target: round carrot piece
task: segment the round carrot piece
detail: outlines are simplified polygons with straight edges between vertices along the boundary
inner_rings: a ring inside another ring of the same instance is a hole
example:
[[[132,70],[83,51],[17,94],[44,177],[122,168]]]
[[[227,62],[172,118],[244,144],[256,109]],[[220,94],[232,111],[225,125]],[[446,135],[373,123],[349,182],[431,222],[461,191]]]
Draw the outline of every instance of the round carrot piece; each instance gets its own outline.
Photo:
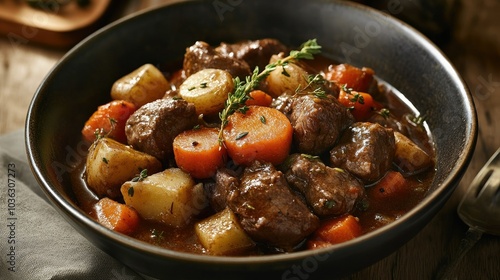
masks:
[[[248,106],[248,110],[245,113],[237,112],[228,117],[228,123],[223,131],[224,142],[230,156],[236,164],[248,165],[255,160],[265,161],[276,165],[282,163],[288,155],[291,147],[293,133],[293,129],[287,117],[282,113],[274,108],[258,106]]]
[[[96,140],[96,136],[106,136],[124,144],[127,144],[127,138],[125,132],[125,125],[128,118],[136,111],[136,106],[130,102],[122,100],[115,100],[100,106],[97,109],[86,122],[82,130],[82,134],[85,140],[92,142]]]
[[[358,91],[367,92],[372,84],[374,80],[374,71],[370,68],[365,67],[361,68],[356,67],[349,64],[338,64],[340,65],[331,66],[328,70],[325,76],[326,79],[334,82],[340,86],[344,85],[348,88],[352,88],[353,90]]]
[[[261,90],[254,90],[249,93],[250,99],[247,100],[245,104],[248,105],[256,105],[268,107],[272,104],[272,97],[268,94],[265,92]]]
[[[215,174],[218,168],[224,165],[227,158],[227,151],[223,146],[219,145],[218,130],[214,128],[201,127],[195,129],[184,131],[174,138],[173,145],[173,150],[176,163],[180,169],[190,174],[192,177],[200,179],[209,178]]]

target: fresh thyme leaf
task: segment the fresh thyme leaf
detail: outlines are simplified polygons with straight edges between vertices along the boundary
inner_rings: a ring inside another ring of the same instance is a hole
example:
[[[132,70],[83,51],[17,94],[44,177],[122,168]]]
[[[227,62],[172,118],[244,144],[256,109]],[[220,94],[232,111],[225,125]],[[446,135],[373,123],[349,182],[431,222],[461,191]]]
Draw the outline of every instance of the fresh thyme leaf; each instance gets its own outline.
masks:
[[[248,209],[255,210],[255,209],[256,208],[251,205],[247,203],[245,203],[245,205]]]
[[[228,123],[228,117],[237,111],[244,113],[247,109],[240,110],[245,107],[245,102],[250,98],[249,93],[253,90],[273,71],[278,67],[287,65],[291,61],[302,59],[314,59],[314,54],[317,54],[321,52],[321,46],[318,44],[316,39],[312,39],[305,42],[301,45],[300,50],[295,50],[290,52],[290,55],[273,63],[267,64],[265,68],[261,73],[258,67],[255,68],[251,75],[246,77],[245,81],[242,81],[237,77],[233,79],[235,87],[233,92],[229,93],[227,100],[226,100],[224,109],[218,114],[221,121],[221,124],[219,132],[219,143],[222,147],[224,143],[223,134],[223,130]]]
[[[347,93],[350,94],[353,89],[351,88],[347,88],[347,84],[343,84],[341,87],[342,90]]]
[[[239,112],[243,114],[245,114],[248,110],[249,109],[248,106],[243,106],[239,108],[238,111]]]
[[[360,94],[356,92],[357,93],[354,93],[352,98],[350,99],[349,100],[353,102],[357,102],[361,104],[364,104],[364,97]]]
[[[301,154],[301,156],[307,159],[311,160],[315,160],[319,159],[319,156],[316,156],[308,154]]]
[[[95,140],[94,143],[101,139],[102,138],[106,136],[103,129],[101,128],[99,128],[94,131]]]
[[[151,237],[156,238],[161,238],[159,239],[163,238],[164,231],[155,229],[154,228],[151,232]]]
[[[147,169],[142,169],[138,175],[132,179],[132,182],[138,182],[143,181],[146,177],[147,179],[148,174],[146,173],[148,172]]]
[[[336,167],[333,168],[333,169],[339,172],[345,172],[344,169]]]
[[[390,110],[385,108],[383,108],[377,113],[386,119],[390,116]]]
[[[263,116],[260,116],[260,119],[261,123],[266,124],[266,120],[265,116],[261,115]]]
[[[329,209],[330,209],[336,206],[336,202],[333,200],[327,200],[324,204],[325,207]]]
[[[102,160],[105,164],[108,164],[109,162],[107,158],[103,157]]]
[[[249,132],[243,132],[239,133],[235,139],[235,140],[239,140],[243,138],[248,135]]]
[[[128,188],[127,192],[130,197],[133,197],[134,195],[134,189],[132,186]]]
[[[308,93],[312,94],[319,98],[326,98],[326,93],[322,86],[324,85],[325,81],[322,75],[321,74],[317,74],[315,75],[309,75],[306,79],[308,83],[304,88],[299,87],[294,91],[298,94],[302,94],[300,93],[304,92],[309,89],[313,90],[305,93],[310,94]]]
[[[411,119],[411,120],[414,124],[418,126],[422,126],[425,121],[426,116],[425,118],[425,116],[418,115],[420,116],[413,116]]]
[[[287,77],[290,77],[290,74],[287,72],[285,67],[282,67],[282,71],[281,74]]]

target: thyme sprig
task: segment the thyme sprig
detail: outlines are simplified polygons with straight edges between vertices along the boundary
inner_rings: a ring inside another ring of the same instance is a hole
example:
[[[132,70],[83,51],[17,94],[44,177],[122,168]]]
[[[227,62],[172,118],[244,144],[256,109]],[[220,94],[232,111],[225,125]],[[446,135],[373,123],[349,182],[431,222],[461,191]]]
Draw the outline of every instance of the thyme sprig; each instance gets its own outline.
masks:
[[[298,94],[302,94],[300,93],[305,92],[309,89],[310,91],[309,93],[319,98],[326,98],[326,92],[322,86],[326,82],[324,78],[321,74],[317,74],[315,75],[310,75],[305,78],[307,82],[306,86],[302,88],[299,84],[299,87],[294,91]]]
[[[258,67],[256,67],[250,76],[246,77],[245,81],[242,81],[237,77],[233,79],[235,88],[228,96],[228,99],[226,100],[224,109],[218,114],[221,121],[221,126],[219,132],[219,143],[222,147],[224,143],[223,134],[223,129],[228,125],[228,117],[237,111],[243,113],[244,113],[249,109],[245,104],[250,97],[249,93],[253,90],[258,87],[261,82],[273,71],[279,67],[283,67],[295,60],[305,59],[310,60],[314,59],[314,55],[321,52],[321,46],[317,44],[316,39],[311,39],[302,44],[299,50],[292,50],[288,56],[273,63],[267,65],[261,73]],[[282,74],[286,75],[286,71]]]

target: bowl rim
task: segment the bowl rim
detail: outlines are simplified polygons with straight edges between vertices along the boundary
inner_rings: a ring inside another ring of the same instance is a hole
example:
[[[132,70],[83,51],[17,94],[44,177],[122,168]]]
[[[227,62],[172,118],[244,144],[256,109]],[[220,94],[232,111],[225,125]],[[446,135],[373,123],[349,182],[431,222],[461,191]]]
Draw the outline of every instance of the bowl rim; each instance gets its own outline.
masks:
[[[35,177],[43,191],[58,211],[82,234],[75,224],[82,225],[94,233],[117,244],[149,255],[192,262],[210,264],[240,264],[257,263],[261,264],[285,261],[294,261],[321,254],[330,254],[338,251],[347,250],[354,244],[363,244],[369,242],[382,232],[389,232],[394,228],[399,228],[413,217],[429,208],[436,207],[429,202],[437,200],[445,201],[455,189],[472,157],[477,139],[477,115],[471,93],[463,79],[449,60],[438,47],[420,32],[406,23],[390,15],[375,9],[355,2],[334,0],[326,1],[337,5],[344,6],[349,9],[362,9],[378,18],[386,20],[402,29],[404,33],[410,36],[437,59],[456,85],[460,85],[460,91],[467,104],[467,114],[472,120],[468,131],[471,137],[465,140],[464,148],[453,168],[449,171],[449,175],[433,192],[428,195],[417,205],[399,219],[387,225],[349,241],[322,249],[301,251],[287,254],[256,256],[244,256],[238,257],[205,255],[175,251],[147,243],[106,228],[90,217],[79,208],[54,189],[48,179],[44,177],[40,160],[40,152],[36,150],[34,129],[36,108],[41,95],[43,95],[45,84],[49,82],[66,60],[70,59],[80,47],[90,43],[111,32],[124,22],[146,16],[152,12],[174,5],[180,5],[191,2],[204,2],[193,0],[174,0],[166,4],[136,12],[113,22],[101,28],[80,42],[67,52],[45,77],[36,91],[29,106],[25,126],[25,145],[30,166]]]

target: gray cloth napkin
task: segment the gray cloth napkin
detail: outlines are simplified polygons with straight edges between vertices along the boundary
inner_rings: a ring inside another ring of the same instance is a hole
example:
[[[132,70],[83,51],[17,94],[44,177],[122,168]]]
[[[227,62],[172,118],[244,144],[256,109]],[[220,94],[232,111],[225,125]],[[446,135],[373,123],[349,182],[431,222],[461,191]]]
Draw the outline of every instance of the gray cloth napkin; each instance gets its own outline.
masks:
[[[52,206],[40,188],[32,173],[27,161],[24,143],[24,132],[23,130],[0,136],[0,271],[0,279],[19,279],[26,280],[37,279],[117,279],[121,280],[144,279],[118,261],[94,246],[74,229]]]

